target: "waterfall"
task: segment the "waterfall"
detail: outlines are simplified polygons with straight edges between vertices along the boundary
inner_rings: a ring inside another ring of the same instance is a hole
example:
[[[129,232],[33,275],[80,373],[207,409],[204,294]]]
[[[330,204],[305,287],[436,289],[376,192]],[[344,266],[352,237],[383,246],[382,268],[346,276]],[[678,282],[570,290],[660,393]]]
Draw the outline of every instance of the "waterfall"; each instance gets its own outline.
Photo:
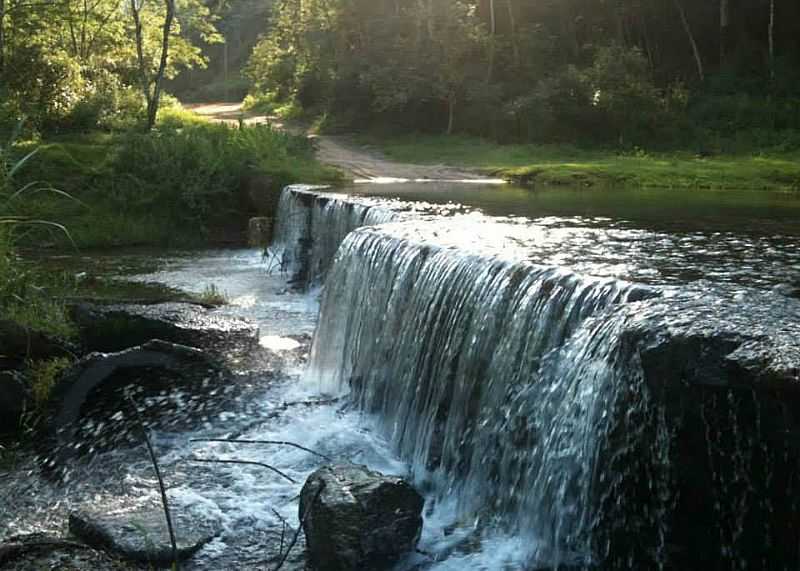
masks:
[[[463,512],[500,514],[519,529],[536,529],[542,557],[562,563],[561,546],[569,545],[573,551],[591,523],[589,507],[591,468],[600,434],[605,430],[608,389],[615,373],[606,361],[621,322],[612,320],[586,324],[587,319],[618,304],[649,298],[656,293],[618,280],[584,278],[563,269],[542,267],[527,262],[488,257],[396,238],[377,229],[362,229],[351,234],[343,243],[326,285],[310,373],[330,391],[350,390],[362,409],[375,413],[383,429],[415,469],[418,482],[432,477],[441,491],[458,496]]]
[[[294,281],[305,287],[321,283],[340,244],[351,231],[359,227],[385,223],[399,219],[400,214],[383,203],[375,204],[368,201],[358,202],[347,200],[347,196],[321,192],[319,187],[313,187],[297,185],[288,187],[281,194],[278,211],[278,221],[271,251],[272,255],[279,259],[281,270],[291,274]]]
[[[304,207],[319,214],[308,217],[306,230],[327,241],[305,264],[326,279],[307,377],[331,394],[347,394],[410,465],[415,482],[429,493],[429,507],[455,500],[457,512],[480,533],[495,529],[525,539],[530,568],[599,565],[604,569],[677,568],[795,568],[798,553],[791,539],[800,529],[800,504],[780,497],[800,498],[800,449],[793,434],[799,434],[800,387],[800,303],[758,291],[709,285],[647,287],[611,278],[598,278],[529,260],[519,231],[526,224],[511,220],[501,225],[467,217],[430,223],[417,217],[387,216],[384,225],[369,225],[359,203],[325,197]],[[768,556],[758,550],[758,545],[771,545]],[[730,565],[717,565],[722,553]]]

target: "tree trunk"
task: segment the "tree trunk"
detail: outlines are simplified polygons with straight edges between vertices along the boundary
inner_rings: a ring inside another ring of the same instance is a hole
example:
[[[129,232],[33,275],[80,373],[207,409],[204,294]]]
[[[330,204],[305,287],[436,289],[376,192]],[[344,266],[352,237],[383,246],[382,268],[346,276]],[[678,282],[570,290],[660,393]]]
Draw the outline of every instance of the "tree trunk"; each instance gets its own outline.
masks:
[[[456,97],[455,93],[451,91],[448,96],[448,120],[447,135],[452,135],[454,128],[455,115]]]
[[[169,55],[169,44],[170,36],[175,15],[175,0],[164,0],[165,4],[166,12],[163,29],[161,53],[159,66],[153,81],[153,95],[148,108],[148,122],[147,126],[148,130],[152,129],[155,123],[159,105],[163,81]]]
[[[161,51],[159,66],[153,78],[149,77],[144,53],[142,24],[141,19],[141,11],[144,0],[131,0],[131,11],[134,22],[136,47],[141,85],[147,105],[147,121],[146,128],[148,132],[155,126],[161,93],[163,80],[169,56],[169,41],[175,14],[175,0],[164,0],[166,11],[163,28]]]
[[[729,4],[729,0],[720,0],[720,65],[724,64],[726,58],[729,38],[729,27],[730,21]]]
[[[496,23],[495,0],[490,0],[490,36],[487,73],[486,81],[487,85],[491,83],[494,75],[494,67],[496,51]]]
[[[770,13],[768,31],[769,53],[769,57],[770,75],[771,79],[775,79],[775,69],[774,60],[775,56],[774,49],[774,36],[775,14],[775,0],[770,0]]]
[[[433,0],[428,0],[427,7],[427,26],[428,40],[429,42],[433,41],[434,35],[434,11]]]
[[[4,73],[5,63],[5,17],[6,13],[5,8],[5,0],[0,0],[0,74]]]
[[[137,0],[130,0],[131,13],[134,23],[135,40],[136,46],[137,59],[139,70],[139,78],[146,103],[148,112],[148,121],[149,119],[149,110],[151,106],[151,101],[150,82],[148,78],[146,61],[144,57],[143,36],[141,17],[142,4],[137,3]]]
[[[690,42],[696,63],[699,77],[701,81],[704,81],[705,75],[701,56],[699,50],[682,5],[681,5],[680,0],[672,0],[679,14],[684,28]]]
[[[520,64],[520,53],[519,44],[516,27],[516,19],[513,4],[513,0],[507,0],[507,6],[510,30],[511,39],[514,62],[515,67],[518,68]]]

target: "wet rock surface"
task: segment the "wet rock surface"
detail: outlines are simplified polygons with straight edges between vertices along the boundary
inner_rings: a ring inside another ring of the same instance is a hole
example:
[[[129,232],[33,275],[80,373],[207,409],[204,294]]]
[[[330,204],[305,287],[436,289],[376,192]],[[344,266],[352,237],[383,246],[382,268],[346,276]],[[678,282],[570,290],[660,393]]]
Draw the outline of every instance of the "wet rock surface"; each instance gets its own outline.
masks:
[[[607,568],[623,568],[627,561],[652,561],[653,553],[676,569],[719,568],[720,553],[737,553],[740,564],[749,568],[791,569],[797,566],[796,536],[800,531],[800,489],[796,476],[800,468],[800,305],[796,301],[753,291],[698,293],[690,289],[625,311],[636,313],[620,337],[619,373],[635,381],[620,391],[612,409],[614,421],[603,445],[601,472],[611,476],[595,483],[599,498],[597,544],[610,546],[606,561]]]
[[[69,517],[69,532],[93,548],[107,549],[128,560],[159,566],[170,566],[173,561],[173,552],[163,509],[156,505],[131,511],[111,514],[86,511],[72,512]],[[176,537],[177,559],[181,561],[189,558],[215,537],[218,532],[215,522],[201,521],[180,512],[171,514]]]
[[[96,571],[116,571],[131,570],[136,568],[127,563],[122,562],[109,554],[75,542],[41,534],[30,535],[11,538],[0,544],[0,570],[29,571],[40,571],[46,569],[56,569],[60,571],[82,571],[90,569]]]
[[[212,385],[234,383],[234,375],[216,360],[200,350],[159,340],[154,340],[118,353],[93,353],[80,360],[63,374],[52,391],[49,408],[48,422],[44,432],[47,437],[47,446],[53,446],[62,456],[65,451],[62,446],[81,439],[77,434],[79,422],[95,408],[113,411],[130,408],[125,395],[157,394],[172,391],[181,387],[205,391]],[[94,441],[100,441],[103,435],[95,434]],[[112,437],[107,437],[107,446],[114,443]]]
[[[326,571],[387,570],[401,557],[414,550],[419,539],[423,522],[421,516],[424,500],[416,490],[402,478],[384,475],[357,465],[325,466],[310,475],[301,492],[299,514],[305,534],[309,560],[314,568]]]
[[[160,339],[179,344],[202,348],[219,354],[250,350],[258,346],[258,327],[242,319],[224,315],[213,309],[190,303],[122,304],[107,305],[82,303],[72,307],[72,315],[78,325],[82,344],[90,351],[117,351],[141,344],[153,339]]]
[[[28,384],[26,380],[21,373],[12,370],[10,371],[0,371],[0,432],[8,431],[9,432],[18,428],[21,418],[25,411],[30,409],[30,405],[32,397]]]

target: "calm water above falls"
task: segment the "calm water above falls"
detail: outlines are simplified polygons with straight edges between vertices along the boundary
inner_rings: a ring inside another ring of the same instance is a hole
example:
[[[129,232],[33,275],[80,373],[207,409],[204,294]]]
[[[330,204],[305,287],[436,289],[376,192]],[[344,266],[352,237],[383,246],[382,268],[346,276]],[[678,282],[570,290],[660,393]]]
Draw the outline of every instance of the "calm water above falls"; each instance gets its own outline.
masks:
[[[481,232],[480,241],[493,241],[500,246],[526,247],[530,261],[547,265],[569,266],[580,272],[654,284],[669,283],[677,284],[701,279],[766,287],[784,283],[800,283],[800,193],[650,189],[580,189],[563,187],[533,190],[510,186],[450,185],[443,183],[397,185],[358,185],[345,191],[350,194],[438,204],[453,204],[484,214],[494,223],[498,217],[510,218],[510,229],[489,224]],[[472,232],[456,225],[454,231],[463,235]]]

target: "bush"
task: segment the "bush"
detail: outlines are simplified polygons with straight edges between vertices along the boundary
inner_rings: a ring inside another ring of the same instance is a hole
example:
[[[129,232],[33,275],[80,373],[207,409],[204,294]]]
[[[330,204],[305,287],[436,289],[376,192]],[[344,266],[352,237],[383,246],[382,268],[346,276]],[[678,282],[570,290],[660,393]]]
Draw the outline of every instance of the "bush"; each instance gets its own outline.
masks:
[[[295,182],[334,178],[314,162],[312,146],[305,138],[289,135],[264,126],[253,126],[241,130],[218,124],[167,121],[160,124],[157,130],[149,134],[129,133],[122,138],[111,161],[110,170],[114,175],[111,190],[103,193],[103,199],[112,201],[115,210],[124,214],[157,213],[177,228],[201,234],[210,228],[234,220],[240,220],[248,207],[247,199],[239,194],[242,178],[249,172],[265,172],[271,177],[276,187]]]

